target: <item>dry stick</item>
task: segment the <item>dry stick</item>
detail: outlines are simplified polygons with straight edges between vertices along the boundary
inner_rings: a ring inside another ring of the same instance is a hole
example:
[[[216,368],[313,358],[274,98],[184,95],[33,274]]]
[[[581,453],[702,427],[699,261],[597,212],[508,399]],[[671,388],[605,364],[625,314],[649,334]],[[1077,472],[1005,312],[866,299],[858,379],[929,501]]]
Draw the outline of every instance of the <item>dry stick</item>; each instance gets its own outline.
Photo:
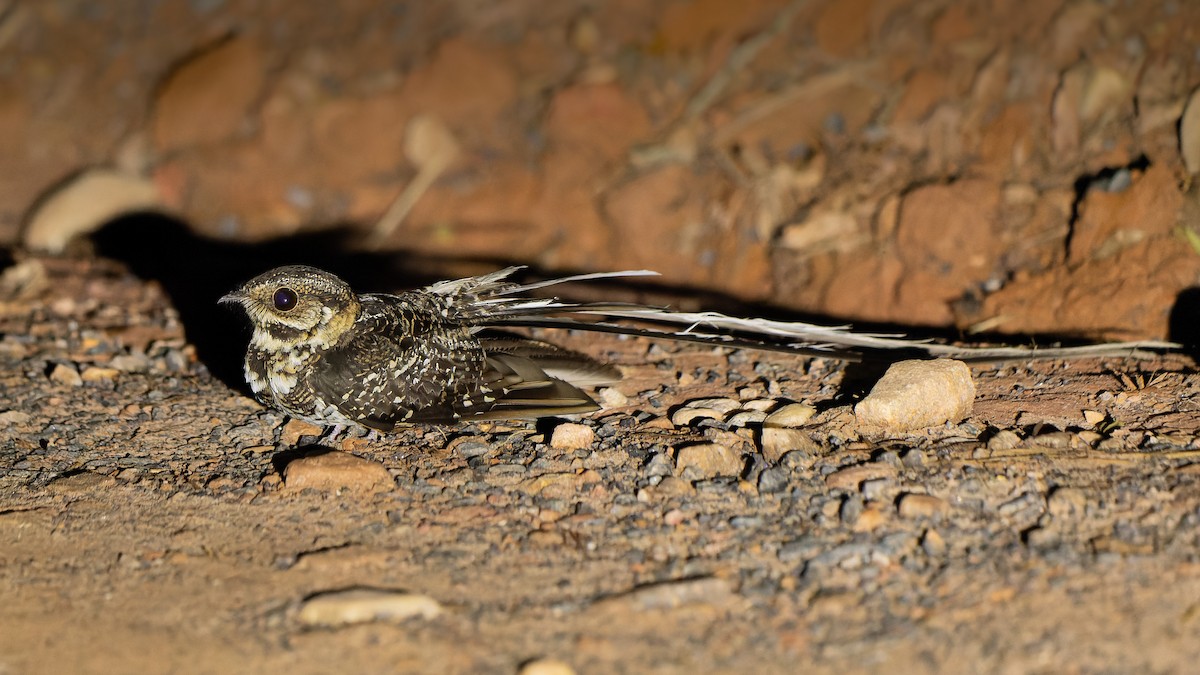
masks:
[[[418,173],[397,197],[376,224],[369,243],[375,248],[379,248],[401,223],[418,201],[440,176],[458,157],[460,153],[457,141],[441,121],[434,116],[422,115],[412,119],[408,125],[405,136],[405,154],[408,160],[418,166]]]

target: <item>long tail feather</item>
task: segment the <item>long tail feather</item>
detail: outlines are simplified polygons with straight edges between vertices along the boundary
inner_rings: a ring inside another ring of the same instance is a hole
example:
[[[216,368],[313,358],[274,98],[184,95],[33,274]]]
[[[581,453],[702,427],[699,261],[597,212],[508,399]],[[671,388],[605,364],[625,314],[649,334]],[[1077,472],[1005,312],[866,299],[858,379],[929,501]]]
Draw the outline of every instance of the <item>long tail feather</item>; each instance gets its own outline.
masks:
[[[925,339],[910,339],[902,335],[856,332],[849,326],[824,326],[810,323],[736,317],[714,312],[686,312],[629,303],[576,303],[553,298],[528,298],[525,293],[571,282],[619,278],[658,276],[648,269],[581,274],[521,285],[508,280],[523,267],[510,267],[486,275],[436,283],[427,291],[454,298],[458,318],[479,328],[512,326],[557,328],[621,334],[730,347],[778,351],[859,362],[865,357],[887,358],[905,354],[955,358],[972,362],[1109,356],[1144,357],[1181,348],[1178,344],[1160,341],[1115,342],[1063,347],[970,347],[941,344]]]

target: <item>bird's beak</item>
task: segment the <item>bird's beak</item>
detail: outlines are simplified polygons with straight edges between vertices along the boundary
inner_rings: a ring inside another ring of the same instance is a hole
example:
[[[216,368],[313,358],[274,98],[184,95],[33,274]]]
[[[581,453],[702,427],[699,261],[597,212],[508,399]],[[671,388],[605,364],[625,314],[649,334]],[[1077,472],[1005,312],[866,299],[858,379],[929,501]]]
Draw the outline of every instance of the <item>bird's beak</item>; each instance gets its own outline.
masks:
[[[217,302],[221,304],[230,303],[235,303],[240,304],[244,303],[246,296],[239,291],[235,291],[222,296]]]

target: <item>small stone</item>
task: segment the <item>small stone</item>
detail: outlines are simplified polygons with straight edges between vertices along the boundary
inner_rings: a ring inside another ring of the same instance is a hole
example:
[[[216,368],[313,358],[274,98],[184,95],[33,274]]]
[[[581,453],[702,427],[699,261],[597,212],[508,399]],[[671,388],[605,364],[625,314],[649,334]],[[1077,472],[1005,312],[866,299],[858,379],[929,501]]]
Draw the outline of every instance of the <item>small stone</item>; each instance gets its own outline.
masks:
[[[484,437],[474,436],[465,436],[453,439],[446,447],[453,454],[469,459],[487,454],[493,448]]]
[[[868,500],[878,500],[882,498],[886,489],[894,482],[889,478],[873,478],[863,482],[860,489],[864,498]]]
[[[674,463],[668,453],[664,452],[654,454],[647,463],[644,472],[648,477],[662,477],[669,476],[674,474]]]
[[[1082,413],[1086,423],[1093,426],[1100,424],[1106,419],[1107,415],[1103,412],[1092,410],[1083,410]]]
[[[57,384],[75,387],[82,386],[83,381],[79,373],[73,366],[61,363],[55,365],[49,375],[49,379]]]
[[[835,489],[857,490],[866,480],[895,477],[895,469],[887,464],[870,463],[843,468],[825,477],[826,486]]]
[[[686,446],[678,450],[676,460],[677,472],[682,475],[689,471],[694,478],[710,478],[718,476],[735,476],[740,475],[743,469],[742,454],[726,446],[714,443],[701,444]]]
[[[81,378],[83,382],[92,383],[110,383],[114,381],[121,371],[114,368],[106,368],[90,366],[86,368],[81,374]]]
[[[575,671],[565,662],[555,659],[545,658],[547,659],[539,659],[528,662],[522,666],[518,672],[518,675],[575,675]]]
[[[703,398],[701,399],[694,399],[686,402],[683,407],[692,408],[706,408],[715,410],[719,412],[721,416],[742,408],[741,402],[735,399],[729,398]]]
[[[1004,429],[999,431],[987,440],[987,449],[993,451],[1001,451],[1010,450],[1019,447],[1022,442],[1021,437],[1012,430]]]
[[[570,499],[578,494],[581,483],[580,475],[564,472],[547,474],[530,479],[518,484],[517,488],[529,494],[552,499]]]
[[[774,493],[784,491],[788,485],[788,475],[786,471],[779,467],[772,467],[762,471],[758,480],[758,490],[762,493]]]
[[[334,627],[379,621],[401,622],[411,618],[433,619],[442,612],[440,603],[426,595],[400,592],[361,589],[319,594],[305,601],[299,611],[297,618],[302,625],[313,627]]]
[[[876,504],[871,504],[862,509],[852,527],[855,532],[870,532],[875,530],[888,520],[888,513]]]
[[[674,527],[679,525],[686,521],[686,516],[682,510],[676,508],[668,511],[663,515],[663,520],[664,524]]]
[[[673,476],[663,477],[661,482],[650,490],[651,496],[671,497],[691,495],[696,492],[695,487],[689,482]]]
[[[140,373],[148,371],[152,364],[151,360],[143,353],[138,352],[129,354],[121,354],[114,357],[109,361],[109,366],[123,372],[136,373]]]
[[[672,423],[676,426],[686,426],[699,419],[723,419],[724,413],[716,409],[703,407],[696,408],[688,407],[684,407],[675,411],[671,416]]]
[[[923,466],[925,462],[925,455],[921,450],[913,448],[905,451],[901,458],[902,465],[908,468],[919,468]]]
[[[930,529],[926,531],[921,540],[921,545],[926,554],[932,557],[941,557],[946,553],[947,547],[944,538],[935,530]]]
[[[563,423],[554,428],[551,439],[550,444],[554,449],[573,450],[590,448],[595,439],[595,433],[593,429],[586,425],[575,423]]]
[[[816,411],[814,407],[801,403],[789,403],[770,413],[763,422],[764,427],[774,427],[793,428],[803,426],[815,415]]]
[[[964,362],[948,359],[903,361],[893,364],[875,385],[869,395],[855,406],[854,411],[858,424],[891,433],[917,430],[961,420],[969,415],[973,407],[975,388],[969,367]]]
[[[819,450],[819,444],[812,440],[808,433],[798,429],[763,426],[761,437],[761,447],[762,453],[767,462],[774,464],[779,462],[782,457],[790,452],[798,450],[809,453],[814,453]]]
[[[931,495],[915,493],[907,493],[900,498],[898,508],[900,516],[906,518],[931,518],[948,513],[949,505],[946,501]]]
[[[318,437],[324,432],[324,428],[300,419],[291,419],[286,423],[281,432],[280,438],[280,442],[286,445],[294,446],[299,442],[300,438],[305,436],[314,437]]]
[[[1051,432],[1040,434],[1029,439],[1030,443],[1040,448],[1059,449],[1064,449],[1080,443],[1076,434],[1066,431],[1051,431]]]
[[[598,391],[600,402],[604,408],[618,408],[628,406],[628,397],[613,387],[605,387]]]
[[[843,524],[854,526],[857,522],[864,509],[864,504],[861,498],[854,496],[842,501],[839,506],[838,517]]]
[[[9,410],[4,412],[0,413],[0,429],[15,425],[23,424],[28,422],[33,418],[27,413],[14,410]]]
[[[765,413],[768,413],[778,405],[778,400],[762,398],[760,399],[755,399],[743,402],[743,408],[747,410],[761,411]]]
[[[354,491],[373,491],[390,489],[395,484],[388,470],[381,464],[342,452],[329,452],[293,460],[284,468],[283,475],[285,485],[290,489],[298,490],[308,488],[330,491],[336,491],[344,488]]]
[[[745,427],[749,425],[763,422],[767,416],[766,412],[750,410],[746,410],[735,413],[725,423],[732,428]]]

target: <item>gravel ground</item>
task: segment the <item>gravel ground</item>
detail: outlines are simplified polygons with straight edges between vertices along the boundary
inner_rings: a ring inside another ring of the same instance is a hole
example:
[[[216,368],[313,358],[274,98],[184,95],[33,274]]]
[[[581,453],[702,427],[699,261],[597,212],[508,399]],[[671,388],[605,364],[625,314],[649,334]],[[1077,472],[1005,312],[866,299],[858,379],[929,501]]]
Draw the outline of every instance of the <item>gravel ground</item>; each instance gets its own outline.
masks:
[[[187,672],[223,670],[511,672],[536,659],[558,659],[583,672],[864,671],[995,672],[1185,672],[1200,653],[1200,467],[1189,360],[1036,362],[974,369],[977,403],[967,420],[913,433],[863,434],[849,406],[857,394],[841,364],[779,355],[656,344],[607,336],[557,335],[559,341],[621,365],[626,381],[601,393],[608,409],[573,422],[408,429],[380,440],[349,438],[338,449],[312,445],[318,430],[268,411],[210,375],[183,337],[176,314],[161,291],[105,261],[27,258],[7,270],[0,325],[5,401],[0,412],[0,526],[7,541],[0,573],[0,662],[9,672]],[[366,599],[337,593],[373,589],[409,610],[379,610]],[[790,403],[789,413],[764,422],[762,411]],[[324,611],[315,599],[348,605]],[[14,289],[17,271],[33,281]]]

